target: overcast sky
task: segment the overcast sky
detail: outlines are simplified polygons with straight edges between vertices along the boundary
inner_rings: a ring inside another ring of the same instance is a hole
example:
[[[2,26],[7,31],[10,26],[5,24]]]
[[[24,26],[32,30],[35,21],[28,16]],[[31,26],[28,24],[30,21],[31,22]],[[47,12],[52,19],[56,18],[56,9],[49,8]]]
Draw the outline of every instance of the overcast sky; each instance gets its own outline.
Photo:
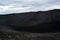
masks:
[[[25,12],[36,11],[45,11],[53,9],[60,9],[60,0],[0,0],[0,14],[4,14],[17,13]]]

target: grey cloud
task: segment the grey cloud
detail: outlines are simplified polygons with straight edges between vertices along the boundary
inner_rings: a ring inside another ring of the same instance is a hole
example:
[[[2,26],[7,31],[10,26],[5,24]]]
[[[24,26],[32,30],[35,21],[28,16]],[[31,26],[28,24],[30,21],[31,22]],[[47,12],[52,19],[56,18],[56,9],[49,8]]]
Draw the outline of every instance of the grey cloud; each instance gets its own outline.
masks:
[[[52,7],[56,6],[58,6],[59,8],[60,4],[60,0],[3,0],[5,1],[0,0],[0,1],[2,4],[0,6],[2,5],[3,7],[3,5],[8,6],[13,5],[12,9],[13,8],[16,8],[21,7],[25,9],[15,10],[6,10],[8,11],[4,10],[6,11],[1,11],[1,13],[6,13],[19,12],[24,12],[33,11],[37,11],[42,10],[42,11],[46,10],[55,9]],[[28,8],[29,7],[31,8]],[[53,8],[50,8],[51,7]],[[55,7],[55,8],[56,8],[57,7]]]

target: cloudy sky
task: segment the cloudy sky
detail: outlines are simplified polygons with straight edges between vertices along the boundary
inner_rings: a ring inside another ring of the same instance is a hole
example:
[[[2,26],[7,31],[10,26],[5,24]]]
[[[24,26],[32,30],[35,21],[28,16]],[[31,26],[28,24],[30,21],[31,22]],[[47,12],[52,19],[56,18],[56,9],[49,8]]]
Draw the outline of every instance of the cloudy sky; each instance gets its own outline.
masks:
[[[53,9],[60,9],[60,0],[0,0],[0,15],[3,14],[18,13],[24,12],[37,11],[45,11]]]

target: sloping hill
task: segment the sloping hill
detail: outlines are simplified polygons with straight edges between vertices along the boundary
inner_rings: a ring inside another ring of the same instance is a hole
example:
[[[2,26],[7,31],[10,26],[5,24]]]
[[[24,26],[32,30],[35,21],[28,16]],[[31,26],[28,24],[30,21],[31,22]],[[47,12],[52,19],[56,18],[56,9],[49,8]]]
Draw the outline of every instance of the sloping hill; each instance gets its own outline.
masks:
[[[38,32],[56,32],[54,31],[59,32],[60,30],[60,9],[54,9],[56,10],[44,11],[32,12],[20,13],[16,13],[5,15],[0,15],[0,25],[4,27],[1,27],[2,30],[5,26],[8,30],[8,28],[15,30],[22,31],[28,31],[35,32],[33,31]]]
[[[44,11],[32,12],[20,13],[16,13],[4,15],[0,15],[0,40],[60,40],[60,9],[56,9],[54,10]]]

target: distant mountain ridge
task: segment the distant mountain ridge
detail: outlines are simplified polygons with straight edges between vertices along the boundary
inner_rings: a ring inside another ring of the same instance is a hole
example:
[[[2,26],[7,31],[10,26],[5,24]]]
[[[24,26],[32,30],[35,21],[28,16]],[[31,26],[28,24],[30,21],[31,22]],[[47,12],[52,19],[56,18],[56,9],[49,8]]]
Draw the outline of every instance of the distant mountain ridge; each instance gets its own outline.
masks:
[[[28,31],[26,30],[30,31],[34,31],[35,30],[36,31],[37,30],[41,32],[46,32],[50,31],[48,32],[53,31],[53,32],[56,31],[60,31],[60,9],[54,9],[56,10],[45,11],[31,12],[19,13],[15,13],[4,15],[0,15],[0,25],[9,27],[10,28],[16,30],[18,30],[21,31],[19,30]],[[3,26],[3,28],[4,28],[4,27]]]

